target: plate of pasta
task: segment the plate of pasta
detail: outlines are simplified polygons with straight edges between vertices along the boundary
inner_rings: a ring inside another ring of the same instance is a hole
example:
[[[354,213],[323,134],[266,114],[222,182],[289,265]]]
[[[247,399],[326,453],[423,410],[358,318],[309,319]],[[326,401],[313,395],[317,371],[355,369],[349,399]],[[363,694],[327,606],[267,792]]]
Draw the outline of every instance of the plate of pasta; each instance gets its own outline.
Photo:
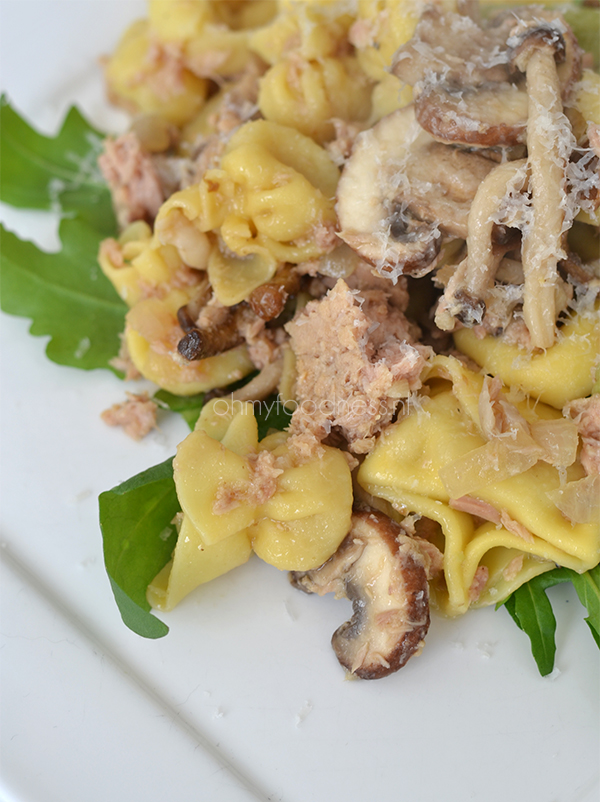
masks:
[[[5,802],[148,799],[310,802],[400,794],[410,800],[584,802],[597,798],[600,699],[599,352],[600,93],[597,5],[387,0],[80,0],[1,3],[0,191],[2,223],[2,760],[0,795]]]

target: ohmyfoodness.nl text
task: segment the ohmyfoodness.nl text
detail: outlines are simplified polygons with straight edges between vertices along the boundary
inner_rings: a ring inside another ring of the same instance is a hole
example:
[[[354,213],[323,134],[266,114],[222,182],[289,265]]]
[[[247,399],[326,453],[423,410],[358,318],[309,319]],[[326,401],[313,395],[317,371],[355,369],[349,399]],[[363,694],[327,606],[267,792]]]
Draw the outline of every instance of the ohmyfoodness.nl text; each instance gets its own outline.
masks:
[[[217,399],[214,404],[213,409],[214,413],[221,416],[228,416],[242,411],[245,404],[251,404],[256,415],[260,417],[267,417],[284,413],[290,414],[300,409],[303,414],[314,416],[318,414],[332,420],[357,416],[372,416],[388,412],[383,402],[370,399],[339,399],[335,397],[328,399],[323,399],[318,402],[307,400],[300,402],[293,400],[285,400],[279,395],[274,399],[242,401],[231,396]]]

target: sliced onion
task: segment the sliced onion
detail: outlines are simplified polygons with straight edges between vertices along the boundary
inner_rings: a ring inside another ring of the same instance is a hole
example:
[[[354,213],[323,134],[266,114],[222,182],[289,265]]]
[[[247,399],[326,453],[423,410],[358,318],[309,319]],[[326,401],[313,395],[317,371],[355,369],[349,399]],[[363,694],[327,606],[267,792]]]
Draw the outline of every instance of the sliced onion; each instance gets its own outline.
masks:
[[[497,483],[527,470],[537,463],[540,456],[540,448],[517,449],[511,440],[495,438],[482,446],[471,451],[440,469],[439,475],[451,499],[457,499],[463,496],[469,495],[490,484]]]
[[[567,483],[562,487],[547,493],[547,495],[564,516],[574,523],[589,523],[599,518],[600,514],[600,475],[591,475],[578,480]]]
[[[490,484],[500,482],[510,477],[526,471],[540,459],[559,469],[569,467],[576,459],[579,440],[577,427],[573,421],[565,418],[528,422],[513,404],[507,401],[501,391],[502,384],[499,380],[486,377],[479,398],[478,409],[482,433],[488,442],[442,468],[438,473],[452,500],[469,495]]]
[[[530,423],[531,436],[546,454],[540,458],[557,468],[567,467],[575,462],[579,440],[577,426],[573,421],[565,418],[550,420],[542,420]]]

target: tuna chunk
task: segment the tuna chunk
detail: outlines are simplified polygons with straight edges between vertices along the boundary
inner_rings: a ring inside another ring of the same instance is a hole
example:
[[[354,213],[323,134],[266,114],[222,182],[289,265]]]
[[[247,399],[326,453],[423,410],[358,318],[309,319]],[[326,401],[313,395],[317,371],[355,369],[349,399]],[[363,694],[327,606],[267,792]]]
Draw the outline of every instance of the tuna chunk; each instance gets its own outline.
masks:
[[[104,153],[98,158],[98,163],[110,188],[115,209],[120,226],[125,227],[128,223],[141,219],[153,221],[164,199],[164,195],[160,178],[150,155],[143,150],[137,137],[132,131],[120,136],[115,140],[107,138],[104,144]]]
[[[408,321],[400,310],[389,305],[386,294],[379,290],[352,291],[341,278],[323,299],[311,302],[286,326],[296,358],[297,377],[296,390],[298,406],[293,415],[290,430],[293,435],[311,435],[318,441],[323,440],[334,427],[345,437],[351,450],[357,453],[366,453],[373,447],[376,434],[391,421],[400,401],[421,386],[420,376],[431,350],[427,347],[412,344]]]
[[[144,437],[153,429],[157,428],[156,414],[157,410],[157,404],[149,398],[146,393],[137,394],[127,393],[128,398],[125,402],[114,405],[101,414],[102,421],[111,426],[121,426],[127,435],[136,440],[140,440]]]

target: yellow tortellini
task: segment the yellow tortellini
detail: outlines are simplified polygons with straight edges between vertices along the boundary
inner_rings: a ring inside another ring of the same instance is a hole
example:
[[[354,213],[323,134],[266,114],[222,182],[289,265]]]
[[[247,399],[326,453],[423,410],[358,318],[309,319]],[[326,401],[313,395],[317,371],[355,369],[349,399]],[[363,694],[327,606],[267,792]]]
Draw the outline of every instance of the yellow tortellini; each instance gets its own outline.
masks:
[[[185,47],[185,61],[191,71],[198,75],[213,78],[230,77],[240,72],[252,57],[248,44],[248,34],[244,31],[237,31],[231,30],[221,25],[207,25],[201,36],[194,38]]]
[[[256,288],[267,282],[274,276],[279,263],[269,252],[266,248],[255,250],[241,257],[222,251],[216,246],[210,254],[207,271],[215,295],[224,306],[232,306],[243,301]]]
[[[371,115],[369,119],[369,125],[373,125],[385,116],[407,105],[412,102],[413,96],[412,87],[401,83],[397,77],[391,74],[387,74],[374,87],[371,98]]]
[[[154,31],[163,41],[185,42],[201,35],[208,25],[220,25],[235,30],[241,30],[266,25],[277,12],[277,0],[254,0],[250,3],[245,0],[229,0],[225,2],[218,0],[149,0],[149,17]]]
[[[359,0],[357,20],[352,29],[350,39],[357,49],[358,59],[365,73],[375,80],[381,80],[386,77],[393,57],[397,49],[411,38],[414,32],[420,12],[417,4],[406,3],[406,0]]]
[[[563,516],[548,496],[565,482],[583,478],[583,470],[577,461],[559,470],[540,458],[525,470],[501,463],[488,465],[475,480],[470,491],[458,498],[452,495],[443,479],[453,465],[464,465],[465,458],[487,446],[478,409],[484,379],[453,358],[436,357],[429,381],[431,393],[419,406],[386,430],[359,470],[358,482],[368,493],[389,503],[398,514],[415,513],[437,522],[442,530],[445,587],[438,589],[437,600],[442,610],[450,615],[464,613],[472,602],[479,605],[496,603],[533,576],[550,569],[557,563],[582,572],[596,565],[600,556],[600,526],[598,522],[572,523]],[[541,403],[534,406],[524,401],[516,403],[517,410],[533,428],[541,421],[561,420],[557,412]],[[484,569],[485,583],[482,591],[473,597],[470,592],[480,566]]]
[[[126,317],[125,340],[131,360],[142,375],[172,393],[185,396],[225,386],[248,375],[255,368],[244,345],[206,359],[189,362],[178,354],[177,345],[183,334],[177,320],[177,310],[194,298],[207,274],[191,271],[190,266],[200,270],[208,267],[211,244],[206,234],[200,231],[185,213],[193,214],[175,195],[164,204],[156,221],[154,235],[146,223],[139,221],[128,226],[118,240],[107,240],[101,246],[99,260],[102,269],[131,309]]]
[[[162,244],[158,236],[153,235],[148,225],[142,221],[137,221],[128,226],[117,240],[105,240],[100,248],[99,261],[102,270],[112,283],[122,299],[131,307],[148,296],[163,297],[178,283],[193,283],[184,279],[186,265],[195,266],[193,254],[189,262],[191,249],[190,237],[185,238],[185,233],[173,237],[173,244]],[[205,266],[208,258],[208,245],[206,245]],[[196,255],[200,246],[194,241]],[[182,257],[186,257],[185,263]]]
[[[233,204],[228,202],[221,228],[221,235],[227,246],[235,253],[246,255],[245,249],[255,244],[268,250],[274,257],[284,261],[297,262],[316,257],[332,249],[331,242],[322,243],[318,237],[319,229],[329,227],[332,232],[335,224],[334,198],[340,173],[325,151],[309,138],[291,128],[267,121],[255,121],[242,126],[233,136],[221,161],[221,169],[234,185]],[[239,230],[237,220],[243,220],[249,228],[249,236]],[[204,180],[209,184],[214,173],[208,170]]]
[[[164,248],[174,247],[183,263],[190,267],[200,270],[206,269],[212,244],[200,225],[199,206],[195,203],[197,192],[193,189],[174,193],[161,207],[155,221],[155,247],[159,244]]]
[[[140,284],[140,275],[134,264],[135,260],[148,248],[153,234],[148,224],[142,221],[136,221],[125,229],[117,240],[109,239],[102,242],[98,256],[98,260],[103,272],[111,282],[122,299],[131,307],[142,297],[142,290]]]
[[[147,591],[148,601],[154,608],[167,611],[172,609],[186,596],[198,586],[214,579],[247,562],[252,553],[250,539],[244,530],[210,547],[202,546],[200,537],[190,518],[184,515],[178,533],[178,543],[173,557],[149,585]]]
[[[254,368],[244,344],[223,353],[201,360],[189,362],[178,354],[177,345],[183,334],[177,323],[176,311],[190,301],[190,291],[173,290],[164,298],[147,298],[136,303],[126,316],[125,339],[130,356],[135,366],[142,375],[164,389],[177,395],[188,396],[218,387],[224,387],[248,375]]]
[[[224,4],[221,0],[209,0],[219,20],[234,30],[258,28],[268,24],[276,16],[278,9],[278,0],[251,0],[232,0]]]
[[[161,208],[155,224],[162,243],[175,245],[183,259],[194,268],[202,265],[189,260],[181,249],[183,239],[200,250],[203,234],[211,232],[220,239],[221,246],[215,244],[207,257],[206,265],[213,290],[220,303],[230,306],[243,300],[253,289],[271,278],[281,262],[298,263],[330,251],[336,245],[334,199],[339,173],[326,151],[308,137],[291,128],[262,120],[242,125],[230,139],[218,169],[207,170],[201,182],[174,194]]]
[[[330,2],[295,2],[281,2],[281,11],[271,24],[253,33],[250,39],[250,47],[267,63],[274,64],[292,51],[302,58],[308,60],[314,60],[336,55],[344,49],[349,29],[353,19],[347,12],[345,3],[334,0]]]
[[[159,46],[152,38],[148,20],[139,20],[127,30],[107,64],[105,72],[109,90],[114,99],[137,113],[155,113],[176,125],[183,125],[197,115],[207,96],[208,84],[206,80],[197,76],[183,66],[178,56]]]
[[[135,23],[125,34],[105,68],[110,93],[136,113],[152,114],[180,129],[155,161],[185,158],[196,182],[172,194],[161,207],[152,228],[138,220],[101,248],[100,265],[129,307],[124,338],[132,361],[143,376],[172,393],[185,396],[229,385],[255,370],[245,344],[200,361],[185,361],[176,348],[183,333],[177,321],[177,309],[199,299],[201,284],[221,306],[236,307],[286,265],[318,260],[318,272],[329,279],[350,275],[355,266],[337,240],[335,202],[339,171],[327,148],[342,162],[349,152],[356,129],[369,126],[412,100],[412,90],[388,71],[394,54],[413,35],[421,5],[397,0],[149,0],[149,19]],[[533,354],[492,336],[479,337],[468,327],[454,332],[456,347],[483,369],[478,375],[454,357],[433,357],[428,364],[422,394],[407,401],[396,422],[386,428],[357,471],[356,480],[372,501],[400,522],[409,512],[437,523],[432,539],[443,554],[443,580],[433,582],[434,601],[448,615],[500,601],[525,582],[559,564],[581,572],[596,565],[600,556],[600,529],[596,521],[571,522],[553,502],[564,488],[585,479],[577,453],[577,427],[558,413],[568,401],[591,393],[600,345],[599,311],[574,313],[561,327],[557,343],[546,352]],[[180,444],[173,468],[181,509],[174,557],[148,588],[152,606],[169,610],[194,588],[246,562],[253,553],[283,571],[316,568],[333,554],[349,530],[353,497],[349,464],[341,450],[320,445],[310,458],[301,458],[287,432],[271,433],[260,441],[252,404],[218,398],[205,405],[195,430]],[[517,449],[511,440],[490,434],[483,425],[481,400],[488,382],[484,372],[503,381],[503,396],[522,420],[533,450]],[[597,74],[587,70],[575,88],[569,113],[580,141],[590,122],[600,124]],[[295,405],[295,356],[282,329],[277,359],[283,364],[278,401]],[[561,436],[571,456],[563,465],[548,456]],[[296,296],[297,309],[308,299],[303,289]],[[595,222],[581,213],[578,221]]]
[[[210,136],[215,133],[215,129],[214,120],[224,99],[226,93],[230,88],[230,83],[226,83],[213,95],[209,98],[200,111],[192,120],[182,127],[179,140],[179,151],[183,156],[195,153],[197,143],[206,139]]]
[[[571,103],[572,107],[576,109],[586,123],[591,122],[600,126],[600,75],[592,70],[586,69],[583,70],[581,79],[575,88]]]
[[[499,377],[507,386],[518,387],[532,397],[560,409],[570,400],[589,395],[592,390],[600,346],[600,310],[597,308],[575,314],[562,326],[558,339],[552,348],[545,352],[533,353],[489,335],[480,339],[469,329],[465,328],[455,332],[454,337],[457,347],[481,366],[486,372]]]
[[[177,47],[180,58],[186,69],[203,78],[219,78],[232,76],[244,69],[253,56],[248,45],[248,29],[266,24],[275,12],[275,4],[264,1],[256,3],[218,2],[207,0],[151,0],[149,7],[149,18],[152,33],[156,40],[168,46]]]
[[[290,447],[286,433],[275,432],[259,442],[257,424],[252,405],[222,398],[213,400],[204,407],[195,429],[179,446],[174,463],[174,475],[178,496],[183,512],[183,521],[172,561],[150,585],[149,596],[152,603],[168,610],[194,587],[246,561],[252,550],[265,561],[283,570],[304,570],[318,566],[333,554],[349,530],[352,504],[352,485],[348,463],[338,450],[324,446],[314,458],[308,461],[299,460]]]
[[[148,10],[150,25],[157,38],[164,42],[186,42],[201,34],[206,24],[214,20],[214,14],[210,3],[205,0],[148,0]]]
[[[259,108],[266,119],[291,126],[320,143],[332,139],[334,134],[333,118],[338,118],[345,121],[364,121],[370,114],[372,85],[354,57],[325,57],[315,61],[301,60],[292,57],[275,64],[260,81]]]

